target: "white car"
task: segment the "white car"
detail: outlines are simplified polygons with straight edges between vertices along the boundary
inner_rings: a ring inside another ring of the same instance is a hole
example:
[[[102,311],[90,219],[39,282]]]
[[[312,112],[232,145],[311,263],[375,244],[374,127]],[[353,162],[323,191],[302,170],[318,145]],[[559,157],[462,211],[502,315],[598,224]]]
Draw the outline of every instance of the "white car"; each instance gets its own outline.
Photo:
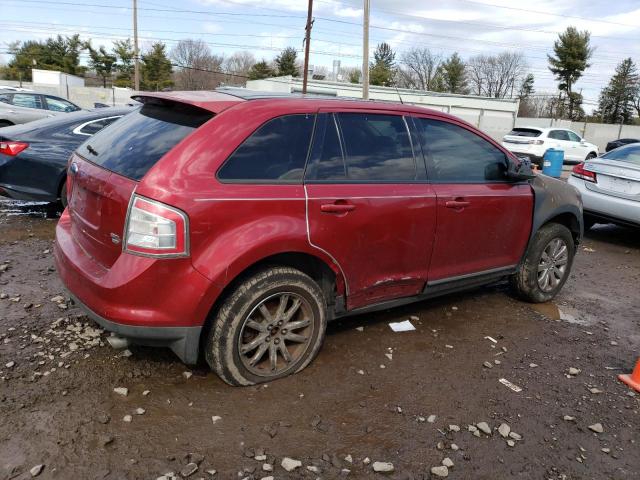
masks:
[[[561,128],[521,127],[514,127],[511,132],[503,137],[502,145],[509,150],[521,156],[528,156],[532,163],[536,163],[541,166],[544,153],[550,148],[564,150],[564,161],[573,163],[582,162],[598,156],[598,147],[586,141],[573,131]]]
[[[574,167],[567,182],[578,189],[582,196],[584,213],[584,225],[586,230],[596,223],[615,223],[629,226],[640,227],[640,143],[634,143],[613,150],[596,159],[589,160]]]

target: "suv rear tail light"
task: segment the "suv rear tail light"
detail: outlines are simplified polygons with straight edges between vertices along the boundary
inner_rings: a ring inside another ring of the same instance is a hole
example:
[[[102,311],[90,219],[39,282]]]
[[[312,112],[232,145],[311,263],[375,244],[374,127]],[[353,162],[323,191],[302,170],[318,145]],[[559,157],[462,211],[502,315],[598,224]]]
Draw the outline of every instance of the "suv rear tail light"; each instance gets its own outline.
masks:
[[[529,140],[529,144],[538,145],[542,145],[544,144],[544,140],[538,139],[534,140]]]
[[[15,156],[27,148],[29,144],[24,142],[6,141],[2,141],[0,144],[0,154],[11,156]]]
[[[173,207],[135,195],[133,194],[125,224],[123,251],[139,255],[167,258],[189,256],[188,227],[188,218],[185,213]]]
[[[596,183],[596,173],[584,169],[585,163],[581,163],[573,167],[572,172],[572,176],[583,179],[583,180]]]

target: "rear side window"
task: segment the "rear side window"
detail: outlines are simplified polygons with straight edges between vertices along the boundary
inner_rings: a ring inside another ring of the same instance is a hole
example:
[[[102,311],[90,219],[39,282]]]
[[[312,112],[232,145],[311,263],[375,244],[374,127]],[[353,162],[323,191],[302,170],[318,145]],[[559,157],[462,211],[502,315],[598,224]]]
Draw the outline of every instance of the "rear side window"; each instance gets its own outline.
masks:
[[[140,180],[162,157],[187,136],[213,116],[211,112],[180,103],[152,101],[143,105],[141,109],[131,112],[107,128],[102,129],[78,148],[78,153],[88,160],[109,170],[134,180]]]
[[[507,134],[511,136],[532,137],[536,137],[540,136],[542,132],[540,130],[528,128],[514,128]]]
[[[217,176],[219,180],[225,181],[284,182],[301,182],[304,175],[304,170],[314,125],[315,115],[309,114],[295,114],[275,118],[265,123],[246,139],[231,155],[220,169]]]
[[[559,140],[569,141],[569,136],[567,132],[568,131],[560,130],[553,130],[549,132],[548,137],[548,138],[552,139]]]
[[[503,152],[487,141],[469,130],[450,123],[431,119],[417,119],[421,140],[424,150],[428,157],[433,171],[433,176],[436,181],[450,183],[481,183],[493,181],[505,180],[505,174],[507,158]]]
[[[340,113],[327,116],[325,131],[320,131],[316,141],[318,145],[316,149],[317,163],[312,170],[311,179],[327,181],[333,180],[383,182],[399,182],[416,180],[417,174],[412,145],[406,123],[402,116],[396,115],[353,113]]]
[[[12,103],[14,105],[27,108],[42,109],[42,104],[41,99],[39,95],[27,94],[23,94],[17,93],[13,95]]]

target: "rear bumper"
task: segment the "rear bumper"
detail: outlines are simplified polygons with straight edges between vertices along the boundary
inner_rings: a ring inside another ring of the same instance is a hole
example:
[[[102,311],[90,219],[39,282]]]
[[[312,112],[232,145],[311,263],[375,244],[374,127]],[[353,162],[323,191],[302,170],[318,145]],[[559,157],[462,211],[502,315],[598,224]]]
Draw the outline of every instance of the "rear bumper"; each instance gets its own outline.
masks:
[[[605,194],[591,190],[587,188],[584,180],[570,176],[567,182],[579,190],[582,197],[584,213],[603,220],[635,226],[640,226],[640,202]]]
[[[0,195],[16,200],[49,202],[54,202],[59,199],[53,195],[45,193],[40,193],[23,190],[19,187],[12,185],[0,183]]]
[[[123,253],[110,268],[106,269],[84,251],[72,237],[70,217],[65,209],[56,228],[55,261],[59,276],[75,300],[86,309],[90,317],[106,329],[131,339],[134,344],[168,346],[186,363],[193,363],[197,360],[200,334],[212,304],[210,295],[218,293],[211,282],[193,268],[190,258],[174,259],[157,259],[137,256]]]
[[[69,292],[74,302],[83,308],[89,317],[106,330],[117,334],[128,339],[134,344],[149,346],[154,346],[169,347],[185,364],[196,364],[198,360],[200,338],[202,327],[148,327],[132,326],[113,322],[99,315],[77,298],[73,293]]]

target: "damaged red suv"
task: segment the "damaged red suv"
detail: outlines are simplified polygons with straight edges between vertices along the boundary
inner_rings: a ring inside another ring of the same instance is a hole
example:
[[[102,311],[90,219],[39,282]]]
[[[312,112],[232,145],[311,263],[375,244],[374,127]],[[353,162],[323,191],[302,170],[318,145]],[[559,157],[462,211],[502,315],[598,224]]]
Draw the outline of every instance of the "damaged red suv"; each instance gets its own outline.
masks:
[[[552,299],[567,279],[583,228],[581,202],[576,189],[550,177],[532,175],[525,165],[489,137],[458,118],[443,113],[408,105],[345,100],[271,96],[240,90],[212,92],[149,93],[134,97],[144,105],[86,141],[70,159],[68,170],[68,205],[57,226],[55,255],[58,271],[75,300],[103,327],[138,344],[168,346],[186,363],[195,363],[201,355],[222,379],[232,385],[248,385],[275,379],[304,369],[319,352],[328,321],[344,316],[399,305],[497,281],[509,279],[517,295],[536,303]]]

